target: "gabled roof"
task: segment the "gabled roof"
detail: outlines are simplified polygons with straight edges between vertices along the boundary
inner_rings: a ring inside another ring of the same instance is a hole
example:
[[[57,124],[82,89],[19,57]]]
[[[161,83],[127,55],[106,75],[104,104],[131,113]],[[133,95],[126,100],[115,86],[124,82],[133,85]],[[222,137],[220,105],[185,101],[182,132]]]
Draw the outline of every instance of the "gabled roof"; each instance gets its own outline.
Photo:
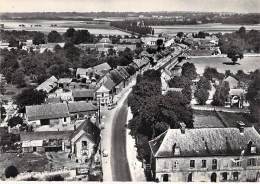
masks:
[[[89,120],[84,121],[74,132],[71,136],[71,140],[77,136],[81,131],[84,131],[86,135],[93,143],[98,144],[98,143],[100,140],[100,129],[88,119]],[[75,141],[77,141],[76,139]]]
[[[72,90],[72,96],[75,98],[94,98],[95,90],[93,89],[74,89],[76,90]]]
[[[61,83],[71,83],[72,82],[72,78],[60,78],[58,81],[59,85]]]
[[[57,86],[58,79],[54,76],[51,77],[41,84],[36,88],[38,91],[42,90],[48,93],[52,90]]]
[[[100,64],[93,67],[94,70],[98,72],[106,71],[111,70],[111,68],[109,64],[105,62],[105,63]]]
[[[235,78],[233,76],[229,76],[225,78],[224,81],[228,82],[231,89],[234,88],[236,88],[238,84],[239,81]]]
[[[138,59],[134,59],[133,62],[139,67],[137,68],[141,68],[148,64],[149,64],[149,59],[145,57],[146,58]]]
[[[106,80],[103,85],[103,86],[110,91],[111,90],[116,86],[116,83],[109,77],[108,76]]]
[[[40,140],[58,139],[69,140],[70,136],[72,135],[73,131],[41,131],[37,132],[20,132],[20,135],[21,141],[25,141]]]
[[[40,105],[26,106],[26,114],[29,121],[45,119],[54,119],[58,118],[69,117],[69,113],[68,109],[67,104],[63,103],[55,103],[51,104],[44,104]]]
[[[239,97],[243,96],[246,92],[242,89],[230,89],[229,94],[231,96],[239,96]]]
[[[190,129],[186,129],[185,133],[181,133],[181,129],[169,129],[165,132],[159,136],[149,142],[150,147],[152,152],[155,157],[193,157],[200,156],[198,157],[207,156],[226,156],[230,155],[235,156],[235,155],[240,156],[242,151],[246,149],[249,141],[252,141],[253,145],[256,146],[256,154],[260,155],[260,136],[254,127],[244,127],[244,133],[240,133],[240,130],[237,128],[210,128]],[[180,149],[180,155],[174,155],[173,151],[174,147]]]
[[[130,76],[130,75],[127,71],[125,66],[117,66],[116,70],[121,74],[121,77],[122,75],[124,79],[128,79]]]
[[[112,41],[108,38],[101,38],[103,39],[99,40],[99,43],[112,43]]]
[[[115,69],[111,71],[110,70],[109,75],[110,77],[116,85],[117,85],[123,81],[124,79],[124,78],[120,72],[117,70]]]
[[[95,92],[100,93],[105,93],[111,91],[103,85]]]
[[[109,71],[110,69],[111,71],[111,68],[109,64],[107,63],[104,63],[97,65],[93,67],[87,68],[77,68],[76,75],[85,75],[91,73],[91,72],[94,73],[96,72],[97,73],[100,75],[105,73]]]
[[[54,97],[52,98],[48,98],[46,99],[46,103],[61,103],[61,98],[59,97]]]
[[[69,112],[72,113],[86,112],[91,111],[97,111],[98,109],[99,108],[91,103],[88,103],[84,101],[79,101],[77,102],[69,102],[68,105]]]

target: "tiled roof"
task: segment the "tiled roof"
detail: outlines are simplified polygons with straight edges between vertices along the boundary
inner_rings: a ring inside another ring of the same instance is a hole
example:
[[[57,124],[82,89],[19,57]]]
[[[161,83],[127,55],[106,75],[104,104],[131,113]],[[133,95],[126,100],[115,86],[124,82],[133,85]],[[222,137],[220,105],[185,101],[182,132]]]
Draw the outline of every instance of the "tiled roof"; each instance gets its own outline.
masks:
[[[38,91],[42,90],[48,93],[57,86],[58,79],[57,79],[53,76],[51,77],[41,84],[36,88]]]
[[[185,133],[181,133],[181,129],[169,129],[165,132],[159,136],[149,142],[150,147],[154,156],[157,157],[185,157],[208,156],[216,156],[241,155],[242,150],[246,151],[249,141],[252,141],[253,145],[256,146],[256,154],[260,154],[260,136],[254,127],[244,127],[244,133],[240,133],[240,130],[237,128],[210,128],[190,129],[186,129]],[[173,148],[180,148],[180,155],[174,155]]]
[[[74,132],[71,136],[71,140],[72,139],[82,130],[86,133],[87,137],[93,142],[97,144],[99,142],[100,138],[100,129],[94,124],[89,120],[87,120],[83,122]]]
[[[26,106],[26,114],[29,121],[45,119],[54,119],[58,118],[69,117],[69,113],[68,109],[67,104],[63,103],[55,103],[51,104],[46,104],[40,105]]]
[[[138,59],[134,59],[133,62],[139,67],[137,68],[141,68],[149,63],[149,59],[145,57],[146,58]]]
[[[71,83],[72,82],[72,78],[60,78],[58,81],[58,83]]]
[[[73,131],[41,131],[37,132],[21,132],[20,135],[21,141],[25,141],[40,140],[58,139],[69,140],[70,136],[72,135]]]
[[[84,112],[91,111],[96,111],[98,110],[97,106],[93,105],[92,103],[88,103],[84,101],[80,101],[76,102],[72,102],[68,103],[69,112],[72,113]]]
[[[231,76],[228,76],[228,77],[223,80],[227,82],[228,82],[231,89],[234,88],[236,88],[238,84],[239,81],[235,78]]]
[[[95,90],[93,89],[75,89],[77,90],[72,90],[72,95],[75,99],[75,97],[78,98],[86,98],[86,97],[90,98],[94,98]]]
[[[55,97],[51,98],[47,98],[46,100],[46,103],[60,103],[61,102],[61,98],[59,97]]]
[[[111,71],[110,70],[109,75],[110,77],[116,85],[117,85],[123,81],[124,79],[125,78],[121,75],[123,74],[121,74],[115,69]]]
[[[109,77],[107,77],[107,78],[103,85],[105,87],[109,90],[112,90],[116,85],[116,83]]]

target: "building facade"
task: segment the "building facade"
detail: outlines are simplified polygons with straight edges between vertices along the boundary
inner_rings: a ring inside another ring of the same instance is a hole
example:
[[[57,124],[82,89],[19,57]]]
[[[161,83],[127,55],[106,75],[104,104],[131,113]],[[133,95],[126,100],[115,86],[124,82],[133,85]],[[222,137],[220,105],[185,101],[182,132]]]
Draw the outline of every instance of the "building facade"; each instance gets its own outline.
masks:
[[[154,179],[158,181],[170,181],[187,182],[191,181],[198,182],[212,182],[235,181],[259,181],[260,175],[260,136],[254,127],[245,127],[241,126],[238,128],[212,128],[190,129],[180,128],[182,129],[170,129],[165,132],[151,141],[149,143],[152,153],[152,171]]]

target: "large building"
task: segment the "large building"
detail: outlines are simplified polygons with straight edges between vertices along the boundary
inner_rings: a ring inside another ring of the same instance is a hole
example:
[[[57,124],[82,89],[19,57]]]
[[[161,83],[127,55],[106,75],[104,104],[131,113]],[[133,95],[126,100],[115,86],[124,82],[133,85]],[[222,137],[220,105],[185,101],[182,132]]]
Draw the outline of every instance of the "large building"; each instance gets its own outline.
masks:
[[[168,129],[168,130],[149,142],[152,155],[152,172],[155,180],[160,181],[176,181],[185,182],[189,181],[202,182],[245,181],[259,181],[260,175],[260,136],[254,127],[244,127],[242,122],[238,128],[212,128],[190,129],[186,129],[183,127],[180,129]]]

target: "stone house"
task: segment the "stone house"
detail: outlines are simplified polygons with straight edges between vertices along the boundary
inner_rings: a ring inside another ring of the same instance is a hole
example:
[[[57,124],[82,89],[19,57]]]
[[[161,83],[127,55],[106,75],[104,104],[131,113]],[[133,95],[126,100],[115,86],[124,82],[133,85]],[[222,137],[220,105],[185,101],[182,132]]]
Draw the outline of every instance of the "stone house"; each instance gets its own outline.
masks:
[[[169,129],[149,142],[152,155],[152,171],[154,179],[158,181],[172,181],[185,182],[189,181],[200,182],[248,181],[259,181],[260,175],[260,136],[254,127],[245,127],[241,124],[236,128],[212,128],[190,129],[185,129],[184,125],[181,129]]]
[[[26,110],[25,117],[29,125],[31,125],[34,127],[38,127],[44,125],[54,126],[55,125],[65,125],[70,123],[71,122],[68,107],[66,103],[52,103],[48,104],[36,105],[30,106],[26,106]]]
[[[88,162],[89,159],[96,153],[98,144],[99,144],[100,138],[100,129],[89,120],[87,120],[81,124],[73,133],[71,136],[70,140],[71,144],[71,152],[75,157],[78,162],[83,163]]]

